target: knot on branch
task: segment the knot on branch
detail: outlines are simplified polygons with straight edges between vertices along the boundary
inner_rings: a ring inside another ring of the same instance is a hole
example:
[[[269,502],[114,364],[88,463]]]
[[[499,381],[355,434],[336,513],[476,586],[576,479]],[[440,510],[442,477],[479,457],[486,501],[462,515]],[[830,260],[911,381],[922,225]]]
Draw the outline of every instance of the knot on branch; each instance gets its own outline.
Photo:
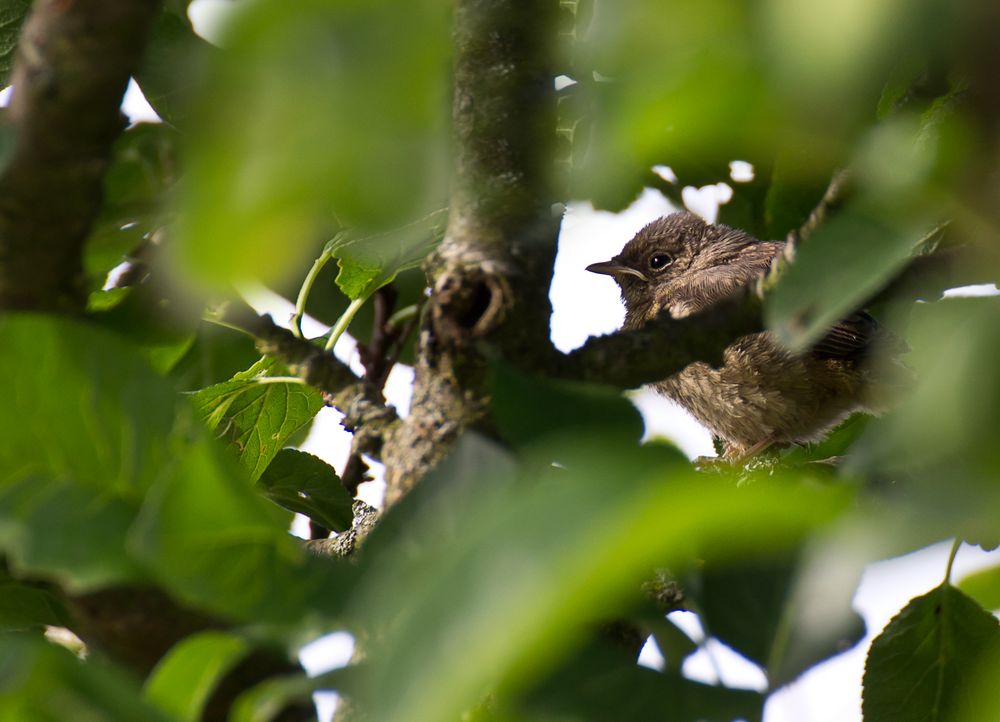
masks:
[[[512,302],[510,287],[503,275],[495,273],[484,267],[465,267],[446,271],[437,279],[430,303],[431,320],[438,338],[450,345],[465,345],[492,332],[503,322],[508,307]]]

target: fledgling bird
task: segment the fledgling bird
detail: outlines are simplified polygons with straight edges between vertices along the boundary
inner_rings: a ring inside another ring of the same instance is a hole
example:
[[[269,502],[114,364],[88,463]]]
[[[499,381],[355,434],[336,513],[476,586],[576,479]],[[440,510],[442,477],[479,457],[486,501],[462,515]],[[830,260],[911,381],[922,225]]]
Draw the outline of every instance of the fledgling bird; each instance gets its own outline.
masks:
[[[903,341],[881,327],[870,315],[858,311],[836,325],[808,351],[796,355],[785,349],[769,331],[740,337],[725,349],[720,369],[699,361],[652,386],[684,407],[726,445],[725,456],[742,460],[771,446],[817,441],[853,412],[880,413],[905,374],[899,361],[894,372],[878,361],[907,349]],[[612,276],[619,286],[626,309],[625,328],[638,328],[666,309],[675,319],[685,317],[725,298],[764,275],[785,246],[784,241],[760,241],[743,231],[719,224],[709,224],[694,214],[680,211],[647,224],[611,261],[589,265],[586,270]]]

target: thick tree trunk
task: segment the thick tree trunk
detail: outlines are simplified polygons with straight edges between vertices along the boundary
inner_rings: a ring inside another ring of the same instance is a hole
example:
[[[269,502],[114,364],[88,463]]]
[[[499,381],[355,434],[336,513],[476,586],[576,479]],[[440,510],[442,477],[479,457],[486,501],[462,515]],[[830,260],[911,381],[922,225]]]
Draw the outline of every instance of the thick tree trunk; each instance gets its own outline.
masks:
[[[388,504],[402,497],[447,451],[462,429],[472,426],[488,429],[487,362],[479,342],[486,340],[505,357],[530,368],[553,356],[549,335],[550,304],[548,297],[559,219],[552,212],[551,175],[555,128],[554,75],[552,61],[558,3],[523,0],[459,0],[456,5],[453,118],[455,163],[448,232],[438,252],[427,264],[432,292],[422,324],[411,417],[393,430],[382,453],[387,468]]]
[[[127,84],[140,59],[150,25],[161,5],[157,0],[76,0],[36,0],[23,28],[12,79],[14,89],[4,129],[16,139],[12,155],[0,178],[0,310],[39,310],[80,313],[85,303],[82,255],[83,244],[100,207],[103,179],[113,144],[126,122],[119,109]]]

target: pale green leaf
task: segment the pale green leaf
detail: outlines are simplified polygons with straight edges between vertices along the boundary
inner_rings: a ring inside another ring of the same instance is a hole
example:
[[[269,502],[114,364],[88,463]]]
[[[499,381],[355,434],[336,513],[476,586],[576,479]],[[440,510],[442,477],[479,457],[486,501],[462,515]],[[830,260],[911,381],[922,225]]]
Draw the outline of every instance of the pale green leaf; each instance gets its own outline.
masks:
[[[202,710],[210,695],[222,677],[246,655],[251,647],[244,638],[225,631],[207,631],[185,638],[172,648],[160,661],[147,679],[144,689],[144,696],[163,711],[184,722],[197,722],[201,717]]]

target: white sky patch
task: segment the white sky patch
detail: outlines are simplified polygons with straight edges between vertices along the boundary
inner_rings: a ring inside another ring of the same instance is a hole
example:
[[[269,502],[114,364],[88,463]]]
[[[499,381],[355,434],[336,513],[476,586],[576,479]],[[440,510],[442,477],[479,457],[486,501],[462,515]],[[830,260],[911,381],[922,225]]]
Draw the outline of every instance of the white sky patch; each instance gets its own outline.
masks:
[[[557,75],[554,80],[554,88],[558,91],[570,86],[577,84],[577,81],[566,75]]]
[[[315,677],[330,671],[347,666],[351,659],[354,649],[354,637],[346,632],[336,632],[324,636],[303,647],[299,653],[299,661],[309,677]],[[317,708],[317,717],[321,720],[332,720],[340,695],[332,692],[318,692],[312,695]]]
[[[755,173],[753,165],[746,161],[736,160],[729,163],[730,173],[730,177],[734,182],[741,183],[751,182],[755,178]]]
[[[977,284],[967,286],[959,287],[947,290],[943,295],[945,298],[968,297],[987,297],[1000,295],[1000,289],[994,284]]]
[[[654,637],[648,637],[641,650],[636,664],[658,671],[664,671],[667,661],[656,643]]]
[[[243,3],[232,0],[193,0],[188,7],[188,16],[196,33],[206,40],[214,44],[218,44],[226,22],[231,14],[239,9]]]
[[[676,184],[679,180],[671,167],[664,165],[655,165],[652,169],[654,173],[664,180],[672,184]]]
[[[568,204],[562,223],[550,294],[553,310],[551,321],[551,337],[555,346],[562,351],[567,352],[582,345],[589,337],[613,332],[619,328],[624,318],[624,310],[617,285],[612,278],[587,272],[585,268],[589,264],[607,260],[620,252],[625,243],[649,222],[677,210],[659,191],[645,189],[630,206],[619,214],[596,210],[588,203],[575,202]]]
[[[727,203],[733,198],[733,188],[724,182],[714,184],[700,187],[687,186],[682,189],[682,198],[686,208],[690,211],[700,216],[710,223],[714,223],[718,216],[719,207]]]
[[[872,640],[881,633],[885,626],[913,597],[922,595],[939,585],[943,576],[951,543],[946,541],[903,556],[867,565],[853,599],[853,606],[865,619],[867,636],[853,648],[809,670],[799,679],[770,696],[765,707],[764,722],[861,722],[861,684],[867,652]],[[963,545],[956,558],[952,578],[955,583],[974,571],[1000,563],[1000,553],[984,551],[977,547]]]
[[[134,79],[130,79],[129,84],[123,99],[122,110],[128,117],[131,123],[146,122],[160,122],[161,120],[153,108],[149,104],[138,85]]]

